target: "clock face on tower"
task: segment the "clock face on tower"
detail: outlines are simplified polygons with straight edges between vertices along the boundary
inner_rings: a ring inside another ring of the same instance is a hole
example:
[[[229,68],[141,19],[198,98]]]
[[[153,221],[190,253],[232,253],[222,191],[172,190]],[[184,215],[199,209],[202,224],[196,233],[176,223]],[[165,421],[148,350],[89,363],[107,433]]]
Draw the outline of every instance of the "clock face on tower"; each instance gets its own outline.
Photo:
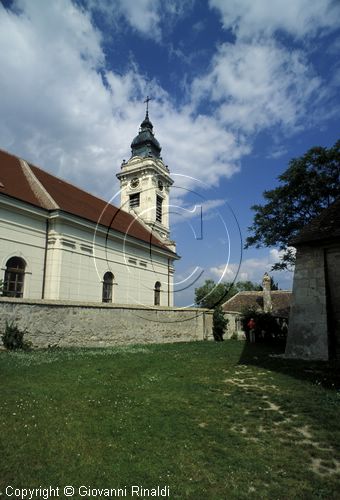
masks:
[[[162,182],[160,179],[158,182],[158,188],[161,192],[162,191],[164,187]]]
[[[133,178],[130,182],[130,187],[133,188],[137,188],[139,185],[139,179],[137,178]]]

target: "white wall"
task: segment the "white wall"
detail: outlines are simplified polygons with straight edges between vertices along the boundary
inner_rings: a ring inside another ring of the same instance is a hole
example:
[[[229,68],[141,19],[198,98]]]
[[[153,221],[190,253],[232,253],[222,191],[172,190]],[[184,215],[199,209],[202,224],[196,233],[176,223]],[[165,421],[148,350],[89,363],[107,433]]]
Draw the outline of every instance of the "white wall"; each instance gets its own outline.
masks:
[[[27,298],[38,299],[42,299],[43,268],[45,248],[45,221],[44,212],[29,206],[24,213],[20,208],[20,204],[15,202],[8,206],[1,204],[0,211],[0,279],[4,279],[6,264],[9,258],[16,256],[22,258],[26,263],[26,271],[24,284],[23,297]]]
[[[156,251],[152,251],[152,258],[150,258],[150,248],[147,243],[143,244],[138,242],[131,243],[122,235],[106,238],[106,231],[96,231],[95,225],[91,223],[81,226],[71,219],[67,220],[56,218],[50,232],[48,255],[47,275],[49,283],[48,290],[46,294],[46,299],[93,301],[102,301],[102,282],[104,274],[108,271],[114,274],[113,299],[114,303],[150,305],[154,305],[154,288],[156,280],[162,283],[161,305],[173,305],[171,293],[168,304],[168,259]]]
[[[154,305],[154,288],[156,281],[161,281],[161,306],[173,306],[172,280],[172,267],[170,271],[170,302],[168,295],[168,258],[163,252],[152,247],[152,253],[150,257],[150,246],[119,233],[106,239],[107,234],[105,229],[96,231],[96,225],[69,215],[56,212],[50,217],[48,239],[48,248],[46,266],[45,299],[102,302],[102,282],[105,272],[110,271],[114,274],[113,299],[114,303],[149,305]],[[22,257],[27,264],[24,291],[24,298],[38,299],[42,298],[42,289],[46,234],[46,212],[33,209],[24,204],[14,203],[10,207],[1,209],[0,228],[0,245],[1,279],[3,279],[7,260],[13,256]]]

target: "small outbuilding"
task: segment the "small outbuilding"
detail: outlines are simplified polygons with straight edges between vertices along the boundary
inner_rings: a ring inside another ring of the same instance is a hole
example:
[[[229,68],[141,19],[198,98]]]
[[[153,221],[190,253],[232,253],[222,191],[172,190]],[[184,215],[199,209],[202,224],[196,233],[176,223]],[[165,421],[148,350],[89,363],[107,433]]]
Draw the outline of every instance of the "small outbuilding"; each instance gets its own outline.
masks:
[[[340,356],[340,197],[316,218],[303,228],[291,244],[297,249],[293,288],[293,293],[286,350],[286,357],[316,360],[316,359],[325,360]]]
[[[263,290],[259,291],[245,291],[239,292],[225,302],[222,306],[225,316],[228,320],[228,325],[225,337],[229,338],[235,335],[244,339],[244,332],[242,326],[242,314],[247,309],[252,309],[261,312],[269,312],[278,319],[279,323],[287,322],[289,316],[291,296],[293,292],[285,290],[276,290],[274,291],[270,289],[270,276],[265,272],[262,283]]]

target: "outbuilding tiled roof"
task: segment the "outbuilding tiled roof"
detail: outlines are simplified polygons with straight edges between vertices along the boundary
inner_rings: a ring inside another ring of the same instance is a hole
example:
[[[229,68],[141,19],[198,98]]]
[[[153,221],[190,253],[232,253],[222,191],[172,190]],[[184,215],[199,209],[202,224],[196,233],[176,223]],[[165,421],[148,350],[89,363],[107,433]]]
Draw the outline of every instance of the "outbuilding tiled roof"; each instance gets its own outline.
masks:
[[[335,202],[321,212],[321,214],[306,225],[290,243],[291,245],[296,246],[302,244],[322,241],[327,240],[334,240],[340,238],[340,197]]]
[[[167,246],[130,214],[119,208],[33,165],[26,162],[15,156],[0,150],[0,193],[25,202],[46,210],[58,209],[62,211],[101,225],[118,232],[125,234],[142,241],[159,247],[176,257],[175,253],[170,250]],[[44,193],[44,197],[38,194]]]
[[[237,312],[242,313],[244,309],[251,308],[258,308],[259,310],[263,310],[263,291],[243,291],[236,294],[222,305],[224,312]],[[280,290],[276,291],[271,291],[272,309],[272,314],[282,317],[287,317],[288,319],[292,292],[290,291],[285,291]]]

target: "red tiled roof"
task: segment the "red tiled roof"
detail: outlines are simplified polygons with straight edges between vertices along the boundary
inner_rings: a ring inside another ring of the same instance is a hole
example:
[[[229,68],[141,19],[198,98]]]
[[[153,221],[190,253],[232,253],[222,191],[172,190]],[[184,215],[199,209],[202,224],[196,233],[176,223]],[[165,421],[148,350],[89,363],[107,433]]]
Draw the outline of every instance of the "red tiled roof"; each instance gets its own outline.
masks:
[[[223,304],[222,307],[225,312],[237,312],[242,313],[244,309],[251,308],[257,308],[263,311],[263,291],[244,291],[236,294]],[[288,319],[292,292],[290,291],[285,291],[280,290],[276,291],[271,291],[272,309],[272,314],[282,317],[287,317]]]
[[[147,243],[160,247],[175,256],[177,255],[170,250],[138,221],[132,215],[105,201],[33,165],[28,164],[30,170],[46,191],[62,211],[99,224]],[[0,188],[0,192],[46,210],[46,205],[36,195],[26,177],[19,158],[0,150],[0,182],[5,188]]]
[[[23,201],[40,207],[41,205],[38,199],[32,190],[22,169],[18,158],[6,152],[0,150],[0,183],[4,186],[0,188],[0,193],[19,199]]]

